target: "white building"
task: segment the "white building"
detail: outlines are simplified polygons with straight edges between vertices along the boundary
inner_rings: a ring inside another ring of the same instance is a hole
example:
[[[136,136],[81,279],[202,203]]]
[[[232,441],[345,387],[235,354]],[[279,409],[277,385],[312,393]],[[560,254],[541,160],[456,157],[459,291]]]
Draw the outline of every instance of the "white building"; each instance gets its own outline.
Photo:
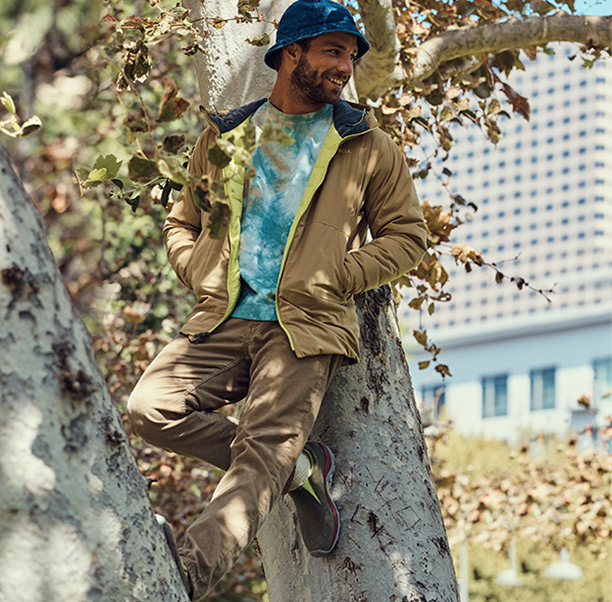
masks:
[[[612,61],[597,61],[591,69],[583,68],[581,56],[573,46],[556,46],[554,55],[540,54],[536,62],[523,59],[527,70],[514,74],[509,83],[531,103],[530,122],[517,117],[502,123],[503,139],[494,147],[477,127],[453,129],[456,144],[446,165],[452,172],[448,188],[479,207],[472,221],[457,230],[457,239],[483,252],[486,261],[498,263],[506,275],[522,277],[538,289],[555,288],[549,304],[541,294],[506,281],[496,285],[493,270],[476,268],[469,274],[450,259],[445,264],[449,272],[453,299],[430,316],[402,306],[400,312],[416,392],[427,408],[443,386],[442,404],[460,432],[517,440],[522,432],[566,432],[571,425],[577,432],[589,422],[603,423],[603,415],[612,413],[612,397],[602,397],[612,386]],[[418,371],[415,359],[421,359],[410,333],[413,327],[426,327],[431,339],[444,350],[439,361],[449,365],[453,377],[443,382],[433,370]],[[421,199],[427,198],[432,205],[445,205],[448,195],[439,181],[416,181]],[[592,399],[592,411],[587,412],[576,401],[583,394]]]

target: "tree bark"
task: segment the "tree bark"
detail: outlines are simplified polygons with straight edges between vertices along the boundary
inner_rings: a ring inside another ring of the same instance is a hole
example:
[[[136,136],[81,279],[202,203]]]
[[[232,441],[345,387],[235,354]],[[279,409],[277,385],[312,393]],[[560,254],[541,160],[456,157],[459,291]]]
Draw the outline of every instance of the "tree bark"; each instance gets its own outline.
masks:
[[[389,286],[360,296],[359,303],[362,337],[362,359],[357,365],[341,369],[326,397],[312,437],[327,441],[337,454],[336,483],[334,490],[343,518],[343,528],[337,549],[327,558],[312,558],[305,549],[296,526],[298,521],[289,498],[280,499],[257,536],[271,602],[308,601],[381,602],[385,600],[456,602],[458,595],[452,560],[436,495],[430,473],[426,449],[397,325],[395,310]],[[229,48],[241,48],[234,61],[224,61],[227,82],[240,82],[242,73],[263,63],[263,51],[240,43],[250,35],[241,24],[230,29],[227,24],[220,35],[207,38],[208,58],[198,55],[198,76],[201,91],[210,106],[228,108],[269,94],[275,73],[268,68],[268,78],[258,78],[252,88],[234,84],[213,85],[219,66],[209,72],[210,56],[228,56]],[[266,17],[279,19],[290,0],[272,1],[260,6]],[[192,7],[192,18],[201,20],[204,10],[199,2],[185,0],[185,4]]]
[[[379,97],[388,90],[398,88],[407,76],[400,59],[401,44],[396,32],[396,25],[395,16],[391,0],[358,0],[359,11],[365,27],[365,34],[371,45],[370,51],[357,63],[354,78],[359,97],[375,99]]]
[[[524,20],[512,19],[502,22],[463,27],[445,31],[427,40],[417,48],[414,63],[409,68],[400,63],[399,45],[392,13],[391,0],[358,0],[366,30],[374,41],[372,49],[356,66],[355,75],[356,86],[360,98],[377,99],[383,94],[402,85],[409,87],[427,78],[444,62],[459,58],[498,52],[512,48],[524,48],[556,41],[563,41],[604,48],[609,48],[612,43],[612,17],[571,15],[562,11],[550,16],[534,16]]]
[[[99,602],[186,601],[186,595],[152,511],[144,479],[136,466],[117,410],[111,399],[93,356],[89,334],[74,309],[45,240],[41,219],[12,169],[6,150],[0,147],[0,435],[0,600],[14,602]]]
[[[269,46],[258,47],[245,42],[247,38],[251,39],[262,33],[270,33],[273,28],[269,23],[264,22],[240,23],[230,20],[236,17],[236,3],[225,0],[183,0],[183,5],[191,11],[191,18],[201,29],[206,54],[198,53],[195,57],[195,68],[198,80],[203,104],[207,110],[221,111],[237,107],[249,101],[268,96],[274,82],[275,72],[266,66],[263,59]],[[268,18],[279,18],[284,10],[291,2],[284,0],[262,0],[258,10]],[[227,23],[219,29],[214,27],[209,20],[216,17],[228,19]]]
[[[523,21],[514,19],[501,23],[494,23],[481,26],[467,27],[446,31],[424,42],[418,49],[410,81],[415,82],[421,81],[433,73],[440,63],[462,57],[487,53],[495,53],[512,48],[523,48],[553,42],[565,41],[601,47],[609,47],[612,43],[612,16],[579,16],[560,12],[551,16],[531,17]]]
[[[313,558],[307,552],[295,527],[297,519],[290,499],[283,499],[276,506],[257,536],[264,567],[271,602],[322,600],[326,601],[379,602],[390,600],[456,602],[458,597],[452,559],[429,467],[429,461],[399,333],[390,286],[366,292],[357,298],[361,329],[361,362],[341,369],[326,396],[312,436],[329,444],[336,454],[336,473],[332,492],[342,515],[342,530],[337,548],[329,557]]]

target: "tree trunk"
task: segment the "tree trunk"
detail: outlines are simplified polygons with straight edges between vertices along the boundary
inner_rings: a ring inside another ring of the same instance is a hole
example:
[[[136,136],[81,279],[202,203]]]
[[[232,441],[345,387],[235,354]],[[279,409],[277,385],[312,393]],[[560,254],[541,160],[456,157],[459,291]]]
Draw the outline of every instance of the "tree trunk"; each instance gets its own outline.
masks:
[[[456,602],[458,596],[453,564],[436,495],[430,473],[426,449],[397,325],[394,305],[389,286],[360,296],[358,302],[362,335],[362,359],[357,365],[341,369],[326,397],[312,437],[328,442],[337,455],[334,493],[343,517],[343,528],[337,550],[327,558],[313,558],[306,551],[296,528],[297,521],[291,501],[285,497],[278,503],[257,536],[271,602],[305,601],[342,602],[424,601]],[[245,73],[262,65],[265,50],[241,43],[245,39],[270,28],[247,31],[248,25],[228,24],[216,35],[207,38],[207,56],[196,56],[198,78],[202,95],[208,107],[231,108],[269,94],[275,73],[266,67],[267,73],[250,80],[252,85],[238,85]],[[291,2],[287,0],[261,2],[260,9],[267,18],[278,18]],[[208,15],[231,16],[232,7],[216,1],[205,3]],[[223,58],[224,83],[213,82],[219,73],[219,61],[210,69],[213,57],[241,57],[234,61]],[[202,4],[194,0],[184,0],[192,9],[192,19],[201,19],[205,16]]]
[[[207,109],[217,111],[231,109],[256,99],[266,97],[272,88],[276,72],[267,67],[264,62],[264,56],[269,46],[253,46],[245,41],[263,33],[270,33],[273,29],[272,24],[264,22],[240,23],[230,20],[236,17],[236,1],[220,0],[183,0],[183,5],[191,10],[191,18],[199,27],[203,36],[203,45],[206,50],[206,54],[198,53],[195,57],[195,68],[198,80],[203,104]],[[275,17],[279,19],[285,8],[291,4],[291,0],[261,0],[259,10],[269,20]],[[213,26],[208,20],[216,17],[228,19],[227,23],[219,29]]]
[[[335,484],[332,493],[342,516],[342,530],[337,549],[327,558],[313,558],[307,552],[295,527],[297,519],[290,499],[282,499],[259,531],[258,539],[271,602],[294,600],[350,601],[354,602],[415,601],[457,602],[458,596],[452,559],[429,467],[427,453],[397,324],[394,302],[388,285],[357,297],[361,329],[361,360],[358,364],[341,369],[327,394],[312,437],[327,442],[336,454]]]
[[[144,479],[137,468],[117,410],[111,400],[92,353],[89,335],[73,307],[45,240],[39,216],[12,169],[6,151],[0,145],[0,350],[0,600],[14,602],[99,602],[185,601],[186,595],[153,514]]]

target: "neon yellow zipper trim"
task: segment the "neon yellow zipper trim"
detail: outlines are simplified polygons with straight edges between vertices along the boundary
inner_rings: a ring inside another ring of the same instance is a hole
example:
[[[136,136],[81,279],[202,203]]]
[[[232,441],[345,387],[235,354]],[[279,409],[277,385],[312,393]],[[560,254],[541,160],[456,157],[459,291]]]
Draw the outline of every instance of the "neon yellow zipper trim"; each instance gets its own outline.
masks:
[[[210,333],[223,323],[231,314],[237,302],[240,291],[240,270],[238,261],[240,242],[241,218],[243,206],[242,200],[244,183],[245,167],[232,162],[222,170],[222,176],[224,180],[224,190],[227,197],[231,213],[228,234],[230,246],[230,255],[228,261],[227,283],[228,303],[225,314],[216,325],[209,330]],[[250,117],[236,127],[220,136],[225,139],[231,135],[242,136],[245,128],[250,121]],[[220,132],[213,122],[215,129]]]
[[[314,166],[299,207],[297,211],[287,238],[276,287],[277,292],[275,305],[276,313],[279,324],[287,336],[292,350],[295,350],[294,342],[289,332],[283,323],[280,314],[278,303],[278,293],[280,289],[280,283],[283,273],[290,246],[293,241],[295,231],[300,220],[310,204],[315,193],[321,185],[326,175],[330,163],[336,154],[340,144],[347,140],[357,137],[372,130],[372,128],[358,133],[343,137],[337,132],[336,126],[332,124]]]

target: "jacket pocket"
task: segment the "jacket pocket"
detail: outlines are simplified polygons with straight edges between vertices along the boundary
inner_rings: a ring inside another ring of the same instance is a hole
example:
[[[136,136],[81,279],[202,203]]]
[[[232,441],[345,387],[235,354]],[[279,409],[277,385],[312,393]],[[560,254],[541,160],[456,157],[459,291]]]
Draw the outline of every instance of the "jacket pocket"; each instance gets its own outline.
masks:
[[[340,229],[323,222],[312,221],[306,225],[307,235],[291,252],[286,266],[281,284],[282,290],[288,290],[326,301],[346,303],[350,297],[348,276],[345,266],[345,259],[347,255],[348,235]]]

